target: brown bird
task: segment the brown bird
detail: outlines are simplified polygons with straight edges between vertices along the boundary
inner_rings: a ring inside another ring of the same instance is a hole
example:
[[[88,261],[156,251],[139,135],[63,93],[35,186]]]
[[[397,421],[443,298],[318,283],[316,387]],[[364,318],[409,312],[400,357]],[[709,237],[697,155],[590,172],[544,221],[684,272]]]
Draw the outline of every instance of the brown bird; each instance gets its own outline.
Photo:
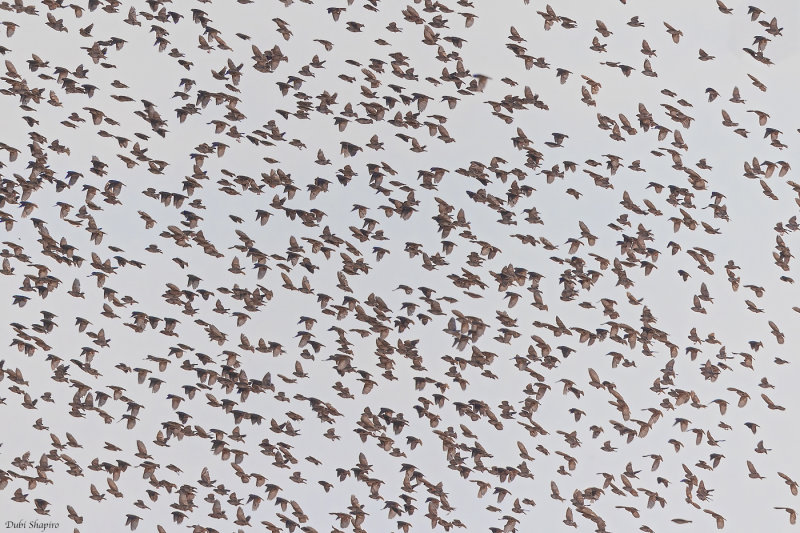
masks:
[[[774,509],[781,510],[783,510],[787,512],[789,516],[788,518],[791,525],[795,525],[797,520],[797,515],[795,510],[791,508],[787,507],[774,507]]]
[[[759,474],[755,468],[755,467],[751,461],[747,460],[747,465],[749,472],[749,477],[752,479],[765,479],[764,477]]]
[[[683,31],[677,30],[668,23],[664,22],[664,26],[665,26],[667,31],[671,36],[674,43],[679,43],[681,35],[683,37]]]
[[[790,489],[792,495],[797,496],[798,494],[798,483],[793,480],[788,476],[782,472],[778,472],[778,475],[783,479],[786,484]]]
[[[43,515],[47,515],[51,514],[47,508],[50,504],[46,500],[37,498],[34,502],[35,509],[33,510],[38,514]]]

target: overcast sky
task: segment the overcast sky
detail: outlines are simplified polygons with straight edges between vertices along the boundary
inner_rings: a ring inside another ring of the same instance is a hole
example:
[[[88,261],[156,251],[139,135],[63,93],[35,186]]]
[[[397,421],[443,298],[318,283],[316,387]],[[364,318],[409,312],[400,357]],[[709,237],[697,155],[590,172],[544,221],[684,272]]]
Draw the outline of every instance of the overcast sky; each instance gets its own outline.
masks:
[[[793,221],[798,212],[795,89],[800,5],[772,2],[752,19],[747,3],[602,1],[396,2],[227,1],[65,6],[30,3],[37,15],[3,3],[0,48],[6,61],[0,111],[4,275],[0,279],[5,349],[0,466],[8,482],[0,495],[0,528],[15,529],[8,521],[52,521],[56,531],[122,531],[128,514],[139,516],[138,531],[261,529],[262,520],[283,529],[354,530],[336,516],[363,504],[365,531],[395,531],[406,521],[415,532],[462,523],[468,531],[568,531],[564,515],[570,508],[579,531],[594,531],[590,513],[602,518],[607,531],[710,531],[719,513],[727,531],[787,531],[795,498],[779,472],[800,480],[793,418],[797,321]],[[194,508],[179,525],[172,519],[181,484],[195,487]],[[107,465],[130,464],[117,480],[120,498],[106,492],[110,475]],[[268,380],[275,388],[241,395],[234,382]],[[153,441],[171,425],[192,430],[160,446]],[[388,501],[403,506],[406,495],[416,511],[389,518]],[[39,472],[19,459],[27,452],[36,466],[44,453],[52,470]],[[298,461],[276,467],[275,445]],[[364,433],[366,408],[384,425]],[[328,423],[313,408],[320,401],[335,409]],[[233,409],[258,416],[238,421],[222,400],[238,402]],[[462,407],[478,402],[489,410],[469,417]],[[237,467],[220,449],[247,453]],[[34,512],[36,498],[49,501],[49,516]],[[594,487],[605,489],[600,499],[577,501]],[[408,422],[396,433],[387,420],[401,415]],[[539,385],[549,388],[525,419]],[[154,319],[138,332],[134,312]],[[409,464],[424,477],[405,484]],[[141,466],[147,459],[158,465],[151,479]],[[250,526],[235,523],[238,508],[250,517]],[[215,497],[228,518],[210,515]],[[267,500],[266,486],[280,486],[278,499]],[[357,476],[360,452],[372,468]],[[251,351],[261,339],[277,353]],[[457,340],[483,323],[484,335]],[[67,504],[83,517],[82,525],[68,517]],[[123,416],[140,405],[133,428]],[[630,443],[614,426],[637,431]],[[99,402],[117,386],[124,397]],[[222,378],[214,384],[200,378],[204,370]],[[520,283],[500,283],[515,268]],[[703,500],[693,476],[712,492]],[[342,142],[361,148],[352,155],[342,152]],[[765,479],[749,478],[748,460]],[[553,480],[565,502],[550,497]],[[90,500],[92,483],[106,499]],[[666,501],[647,508],[652,492]],[[532,476],[500,476],[527,468]],[[214,483],[199,483],[205,466]],[[742,408],[735,388],[750,395]],[[164,320],[178,319],[171,337]],[[19,487],[29,501],[11,500]],[[249,495],[266,500],[254,510]],[[93,157],[107,166],[93,173]],[[664,459],[653,471],[651,453]],[[590,368],[603,384],[590,385]]]

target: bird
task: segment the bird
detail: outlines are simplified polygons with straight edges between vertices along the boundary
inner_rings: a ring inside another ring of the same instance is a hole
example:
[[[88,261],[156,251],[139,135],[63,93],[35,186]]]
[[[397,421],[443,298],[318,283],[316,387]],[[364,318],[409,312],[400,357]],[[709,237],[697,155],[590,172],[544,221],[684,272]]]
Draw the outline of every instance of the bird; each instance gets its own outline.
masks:
[[[749,472],[749,477],[752,479],[764,479],[764,477],[759,474],[751,461],[747,460],[747,465]]]
[[[796,496],[798,492],[798,484],[792,479],[787,475],[779,471],[778,474],[784,481],[789,488],[791,493]]]
[[[792,526],[796,524],[797,518],[796,512],[794,509],[787,507],[782,507],[776,506],[775,509],[779,510],[783,510],[787,512],[788,514],[788,518],[789,522]]]
[[[49,515],[50,513],[47,507],[51,504],[43,499],[38,498],[34,500],[35,509],[34,510],[37,514],[44,515]]]
[[[666,22],[664,22],[664,26],[665,26],[667,31],[671,36],[674,43],[679,43],[680,39],[683,35],[682,31],[676,29]]]

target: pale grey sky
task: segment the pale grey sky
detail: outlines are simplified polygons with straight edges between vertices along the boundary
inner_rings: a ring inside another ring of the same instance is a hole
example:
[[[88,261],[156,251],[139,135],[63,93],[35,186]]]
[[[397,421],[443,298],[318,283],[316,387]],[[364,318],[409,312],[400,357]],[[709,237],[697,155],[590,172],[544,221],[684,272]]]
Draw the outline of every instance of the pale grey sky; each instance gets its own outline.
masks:
[[[13,88],[13,70],[43,97],[26,111],[12,92],[0,99],[0,142],[22,151],[15,162],[0,151],[2,182],[19,193],[29,176],[31,130],[69,148],[69,154],[47,150],[47,166],[60,181],[70,170],[84,174],[74,186],[60,191],[46,182],[26,200],[37,204],[27,217],[10,192],[0,209],[16,220],[2,247],[22,246],[29,259],[8,258],[14,273],[0,277],[5,337],[26,342],[10,323],[45,342],[28,358],[12,344],[5,351],[0,468],[12,476],[0,495],[0,528],[22,519],[58,522],[57,531],[123,531],[128,513],[141,517],[138,531],[261,529],[263,520],[290,532],[288,519],[318,531],[353,530],[336,519],[357,498],[366,513],[364,531],[395,531],[403,520],[416,532],[431,529],[429,503],[441,481],[438,529],[458,520],[471,532],[516,526],[516,531],[564,531],[568,507],[580,532],[597,528],[570,499],[613,474],[615,486],[588,507],[613,531],[712,531],[716,523],[706,509],[724,516],[726,532],[787,531],[795,498],[777,472],[800,480],[793,417],[798,290],[775,263],[776,225],[798,214],[793,170],[747,179],[744,164],[784,161],[793,167],[797,35],[798,6],[771,2],[753,22],[746,3],[726,1],[733,14],[723,14],[716,2],[552,1],[552,11],[577,22],[577,28],[544,27],[545,1],[409,3],[217,2],[121,2],[114,13],[35,5],[39,15],[0,10],[0,20],[18,25],[10,38],[0,29],[6,67],[3,89]],[[612,329],[600,299],[615,300],[616,319],[641,331],[644,305],[679,353],[654,340],[651,357],[608,338],[590,344],[543,327],[561,320],[569,328]],[[188,427],[224,431],[223,447],[248,452],[239,467],[282,488],[278,498],[253,509],[247,495],[266,497],[265,487],[242,479],[206,438],[170,438],[166,448],[153,442],[165,422],[179,422],[167,395],[180,395]],[[222,374],[233,360],[251,381],[270,373],[275,390],[245,398],[216,384],[189,399],[183,387],[200,380],[184,361]],[[98,393],[120,385],[129,401],[142,405],[135,427],[126,430],[126,401],[110,399],[102,408],[113,420],[108,425],[91,409],[81,419],[68,414],[80,382]],[[520,413],[537,379],[515,367],[514,356],[543,355],[537,339],[549,345],[558,364],[533,358],[529,365],[551,387],[530,417],[548,433],[532,438]],[[18,457],[27,452],[34,463],[54,449],[50,433],[66,444],[68,431],[82,447],[63,450],[83,471],[71,476],[65,460],[50,459],[47,480],[30,489]],[[178,496],[142,474],[139,439],[158,466],[154,479],[195,486],[195,506],[181,525],[172,521]],[[507,289],[521,295],[513,309],[494,277],[509,265],[539,274],[543,306],[535,307],[529,281]],[[376,430],[363,444],[356,431],[365,409],[402,413],[409,424],[400,431]],[[86,261],[78,268],[44,254],[33,219],[43,220],[51,238],[71,244]],[[573,255],[602,275],[570,301],[560,299]],[[459,316],[480,317],[487,332],[460,352],[452,343],[448,321]],[[115,306],[95,283],[92,253],[117,266],[116,256],[146,264],[120,266],[104,282],[121,301],[128,294],[137,303]],[[345,330],[353,365],[376,383],[366,395],[358,372],[338,374],[330,356],[342,353],[334,327]],[[471,198],[484,193],[508,202],[514,181],[535,191],[501,207],[512,212],[516,225],[499,224],[499,212]],[[203,218],[195,228],[222,256],[205,254],[196,234],[181,248],[168,234],[192,213]],[[132,312],[179,320],[174,337],[129,328]],[[549,107],[514,110],[509,124],[492,114],[494,103],[524,97],[526,86]],[[357,117],[366,118],[365,101],[389,107],[388,96],[398,100],[379,122],[359,123],[352,114],[344,132],[334,123],[349,103]],[[437,59],[437,49],[462,58],[464,89],[475,76],[488,76],[483,92],[459,93],[443,72],[457,73],[456,57]],[[194,316],[165,300],[168,282],[188,292],[187,274],[203,278],[190,303]],[[445,238],[438,231],[439,204],[463,210],[472,239],[457,227]],[[365,478],[382,480],[378,499],[353,475],[339,483],[336,470],[356,468],[361,452],[373,467]],[[685,149],[642,129],[637,116],[641,102],[659,125],[680,133]],[[230,437],[237,423],[205,394],[265,418],[260,425],[241,421],[242,442]],[[215,142],[228,145],[223,157],[208,153],[193,195],[183,185],[194,172],[192,154]],[[635,238],[640,224],[658,258],[621,253],[623,234]],[[106,493],[108,472],[92,468],[92,460],[131,464],[117,481],[122,498]],[[256,71],[253,47],[266,52],[276,45],[288,59],[270,73]],[[370,294],[383,298],[389,332],[383,340],[358,317],[377,316]],[[589,367],[615,386],[630,410],[630,421],[613,405],[611,392],[590,386]],[[598,113],[622,124],[622,113],[638,131],[614,141],[598,124]],[[508,46],[512,25],[531,59],[543,57],[550,68],[527,68]],[[484,401],[503,426],[457,414],[459,405]],[[55,67],[67,68],[71,79],[98,87],[93,96],[64,92]],[[613,428],[616,421],[638,431],[651,407],[664,415],[630,443]],[[61,283],[44,297],[23,290],[39,276],[40,264]],[[104,234],[101,244],[91,243],[87,217],[77,217],[89,187],[100,189],[86,210]],[[223,102],[200,106],[201,91],[235,97],[243,120],[233,120]],[[627,289],[590,254],[623,261],[633,286]],[[540,168],[525,167],[526,153],[512,145],[519,127],[542,158]],[[508,181],[488,169],[485,184],[458,172],[476,162],[488,167],[495,156]],[[431,257],[439,253],[448,264],[428,271],[405,251],[410,241]],[[257,311],[234,297],[234,286],[273,294]],[[262,450],[285,443],[299,463],[279,469]],[[276,197],[290,210],[325,212],[316,227],[288,217],[274,203]],[[441,443],[449,427],[469,477],[461,477]],[[329,402],[340,414],[332,425],[321,421],[304,397]],[[714,492],[703,502],[693,486],[692,505],[686,501],[686,468]],[[394,115],[419,112],[414,93],[431,98],[414,127],[398,127]],[[281,355],[246,351],[239,336],[281,344]],[[343,291],[337,272],[360,257],[369,273],[346,277],[353,293]],[[125,39],[120,51],[108,44],[103,66],[87,55],[94,41]],[[385,503],[411,496],[417,511],[389,519]],[[163,382],[155,393],[119,366],[148,370]],[[326,229],[350,244],[330,244],[330,259],[311,249]],[[443,405],[427,408],[435,427],[414,408],[435,400],[436,382],[449,385]],[[300,316],[317,320],[310,332],[322,347],[299,346]],[[188,195],[179,209],[141,193],[147,189]],[[428,483],[403,491],[403,463],[413,464]],[[164,138],[151,131],[143,101],[151,102],[166,124]],[[417,79],[402,79],[391,72],[394,53],[402,53]],[[448,170],[435,190],[426,189],[418,175],[437,166]],[[525,462],[533,477],[501,481],[497,471]],[[394,381],[384,378],[376,350],[392,347]],[[593,107],[582,102],[583,74],[601,85]],[[763,53],[774,65],[759,63],[741,49],[757,49],[754,35],[770,39]],[[387,239],[359,241],[355,235],[370,218]],[[706,181],[705,189],[694,189],[668,150]],[[453,284],[464,268],[487,285],[464,290]],[[669,204],[670,185],[694,193],[690,206]],[[296,194],[261,177],[279,169],[290,176]],[[80,369],[83,346],[95,349],[96,378]],[[576,162],[578,168],[549,184],[541,171]],[[675,375],[660,395],[650,389],[672,359]],[[49,353],[69,367],[68,382],[53,381]],[[374,187],[368,165],[384,163],[397,174],[383,170],[383,194]],[[272,120],[283,136],[257,146],[243,135],[266,135]],[[411,187],[416,211],[407,221],[391,211],[406,200]],[[643,76],[642,39],[656,52],[649,60],[658,77]],[[418,287],[433,288],[443,314],[434,316]],[[116,206],[103,200],[108,180],[123,182]],[[397,349],[400,342],[415,342],[422,370]],[[665,103],[694,118],[688,128],[669,118]],[[43,310],[57,314],[52,332],[36,332]],[[184,16],[178,23],[146,19],[163,8]],[[328,115],[315,110],[323,91],[337,95]],[[699,400],[668,408],[661,404],[691,390]],[[699,370],[706,360],[722,369],[717,380],[705,380]],[[269,271],[259,280],[251,254],[266,254]],[[712,252],[706,273],[697,268],[693,248]],[[544,238],[558,249],[523,244],[514,234]],[[729,220],[714,217],[714,193],[722,193]],[[455,143],[429,135],[428,125],[441,122]],[[455,381],[450,358],[462,358],[465,389]],[[204,322],[228,335],[224,347],[209,339]],[[273,432],[270,421],[282,424],[291,418],[298,435]],[[706,314],[691,311],[704,283],[713,301],[699,301]],[[109,165],[105,176],[90,173],[92,155]],[[776,128],[786,150],[771,146],[764,129]],[[85,334],[103,329],[110,346],[99,347]],[[175,110],[191,103],[199,109],[181,124]],[[673,219],[690,216],[698,226],[673,231]],[[135,160],[135,142],[148,151],[130,169],[118,155]],[[308,519],[302,523],[279,500],[295,502]],[[364,148],[352,158],[340,154],[341,141]],[[725,266],[732,259],[740,287],[733,292]],[[286,290],[283,273],[300,289],[306,276],[312,292]],[[146,158],[169,163],[160,175],[149,172]],[[312,199],[308,188],[320,177],[329,188]],[[357,174],[344,186],[336,176],[346,164]],[[187,70],[168,54],[174,46],[193,65]],[[426,151],[414,152],[396,133],[414,137]],[[36,497],[49,501],[49,517],[33,511]],[[303,85],[282,96],[280,86],[295,76]],[[648,491],[657,492],[667,503],[647,509]],[[64,20],[67,33],[47,27],[48,15]],[[192,21],[193,8],[204,12],[211,31]],[[293,114],[303,99],[312,104],[305,121]],[[210,494],[220,502],[228,520],[213,516]],[[337,319],[347,296],[361,307]],[[613,188],[600,188],[585,170],[608,178]],[[750,401],[740,409],[732,387],[749,393]],[[476,441],[489,453],[478,465],[472,456]],[[220,491],[199,484],[204,466]],[[621,168],[611,175],[606,154],[621,157]],[[713,471],[702,468],[716,452],[725,456]],[[162,54],[153,43],[164,29],[169,43]],[[331,388],[339,381],[355,396],[343,399]],[[249,176],[262,191],[245,190],[236,183]],[[103,111],[108,121],[95,125],[88,107]],[[7,371],[19,368],[27,383],[15,385]],[[581,446],[571,447],[560,432],[576,432]],[[711,332],[722,344],[689,340],[692,329],[705,341]],[[181,358],[169,353],[179,342],[192,347]],[[568,135],[561,147],[548,146],[554,132]],[[424,45],[426,27],[439,36],[436,46]],[[481,351],[496,354],[491,364],[478,368]],[[557,471],[568,464],[558,450],[578,460],[574,470]],[[542,225],[525,222],[530,208],[538,210]],[[31,53],[49,64],[31,73]],[[748,478],[747,460],[753,463],[764,480]],[[381,152],[366,147],[374,134],[384,143]],[[33,410],[23,407],[24,392],[39,400]],[[633,66],[629,77],[603,61]],[[100,503],[89,499],[91,484],[106,496]],[[142,26],[122,22],[133,7]],[[284,40],[274,18],[284,21],[292,35]],[[580,220],[598,240],[592,245],[581,233]],[[256,219],[257,209],[273,214],[263,227]],[[68,518],[67,504],[84,518],[81,525]],[[781,238],[790,251],[797,240],[789,230]],[[74,324],[78,316],[92,322],[82,334]],[[86,298],[68,295],[76,278]],[[761,392],[787,410],[769,410]],[[683,32],[674,44],[664,22]],[[584,395],[561,392],[567,379]],[[241,507],[252,527],[234,523]],[[16,294],[31,298],[23,308],[12,305]],[[562,85],[555,73],[559,67],[572,72]],[[396,326],[404,315],[415,322],[405,331]],[[614,34],[604,37],[595,28],[598,19]],[[643,212],[622,206],[624,192]],[[65,221],[56,202],[73,205]],[[229,63],[243,74],[236,84],[230,77]],[[365,220],[352,210],[354,203],[368,208]],[[768,320],[786,336],[778,345]],[[691,420],[686,432],[672,423],[678,418]],[[318,302],[320,293],[331,297],[325,313]],[[346,31],[348,21],[365,25],[360,32]],[[326,9],[345,6],[337,22]],[[320,148],[331,165],[314,164]],[[489,483],[488,494],[477,499],[479,483]],[[777,201],[765,196],[759,178],[773,191]],[[228,271],[237,257],[245,275]],[[566,501],[551,498],[551,480]],[[80,64],[89,70],[84,80],[73,73]],[[518,337],[499,343],[505,327]],[[773,16],[783,35],[768,33]],[[750,109],[770,114],[765,126]],[[589,50],[595,36],[607,52]],[[150,356],[170,360],[164,372]],[[517,412],[501,418],[503,401]],[[651,453],[664,459],[651,473]],[[640,474],[622,479],[628,463]],[[722,109],[738,126],[722,125]],[[626,360],[613,369],[611,351]],[[29,502],[11,500],[19,487]],[[378,262],[373,246],[390,252]],[[304,70],[316,55],[323,66]],[[658,267],[646,276],[641,260]],[[147,230],[140,210],[156,222]],[[52,89],[62,106],[47,104]],[[520,458],[519,440],[533,459]],[[637,159],[646,173],[627,169]],[[731,102],[735,86],[745,103]],[[647,215],[646,199],[661,213]],[[460,98],[451,110],[442,97]],[[568,238],[583,244],[571,254]],[[459,49],[446,36],[466,39]],[[699,61],[699,48],[716,58]],[[291,236],[304,249],[289,251]],[[332,427],[341,440],[322,437]],[[250,316],[237,327],[236,311]],[[714,399],[729,403],[723,416]],[[517,322],[504,326],[499,311]],[[31,427],[40,416],[47,431]],[[510,491],[500,503],[494,489]],[[645,27],[626,25],[636,15]],[[614,221],[627,214],[631,228]],[[413,451],[406,437],[423,441]],[[693,361],[685,348],[701,349]],[[410,7],[425,21],[414,24]],[[404,303],[419,306],[408,317]],[[219,134],[212,120],[228,124]],[[693,428],[705,432],[698,446]],[[592,439],[592,424],[605,430]],[[242,138],[227,136],[234,124]],[[769,454],[754,450],[761,439]],[[717,358],[722,345],[731,360]],[[414,382],[431,378],[423,391]],[[298,470],[306,483],[289,479]],[[565,358],[558,346],[576,350]],[[710,103],[707,87],[720,94]],[[334,484],[327,494],[317,482]],[[748,74],[767,87],[759,91]]]

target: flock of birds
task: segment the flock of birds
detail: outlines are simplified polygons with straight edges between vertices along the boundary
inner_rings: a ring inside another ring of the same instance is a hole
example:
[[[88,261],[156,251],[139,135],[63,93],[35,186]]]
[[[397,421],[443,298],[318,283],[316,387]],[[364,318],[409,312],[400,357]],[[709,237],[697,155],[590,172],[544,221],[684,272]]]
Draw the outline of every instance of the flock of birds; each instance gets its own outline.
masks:
[[[416,531],[643,531],[737,529],[745,514],[795,525],[800,465],[794,458],[787,391],[792,385],[792,332],[800,307],[792,306],[792,233],[799,229],[800,184],[792,181],[789,130],[781,131],[770,75],[781,67],[771,51],[783,46],[784,22],[764,8],[704,0],[669,21],[645,2],[605,0],[606,20],[580,17],[582,10],[526,0],[513,6],[466,0],[343,0],[334,8],[315,0],[0,1],[0,97],[0,227],[5,230],[0,281],[8,346],[0,361],[0,521],[36,517],[61,530],[229,531],[313,532]],[[705,79],[708,61],[735,64],[730,87]],[[734,49],[712,37],[734,21],[750,29]],[[691,48],[690,20],[706,16],[708,50]],[[502,37],[486,29],[503,24]]]

